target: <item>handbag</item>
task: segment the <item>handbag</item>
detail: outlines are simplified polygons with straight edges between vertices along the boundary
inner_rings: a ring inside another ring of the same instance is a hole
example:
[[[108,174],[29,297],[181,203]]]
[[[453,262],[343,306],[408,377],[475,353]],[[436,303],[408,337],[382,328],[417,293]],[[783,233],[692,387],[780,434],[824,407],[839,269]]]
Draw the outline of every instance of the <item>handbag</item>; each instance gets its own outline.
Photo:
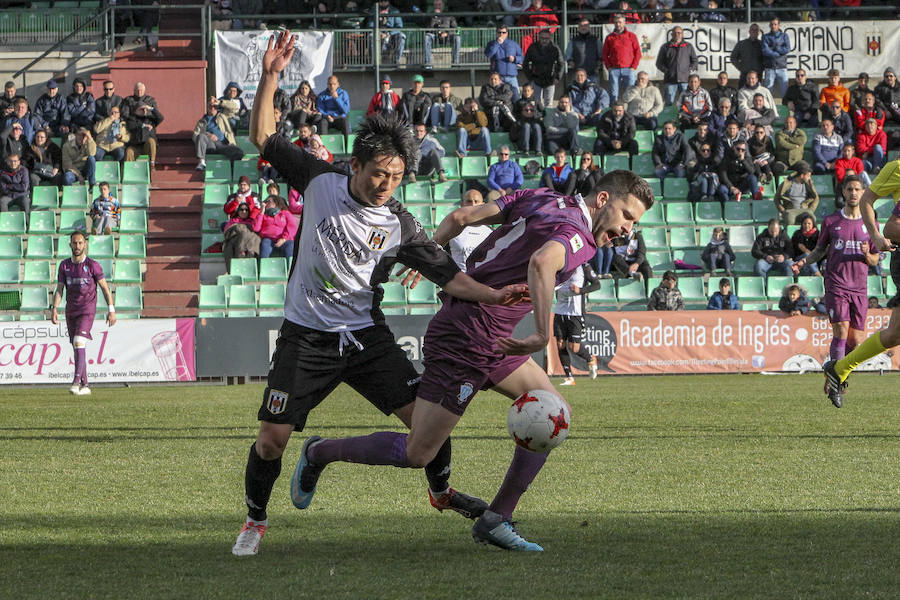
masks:
[[[46,179],[52,178],[54,175],[54,168],[52,164],[45,163],[41,162],[37,162],[33,164],[32,172],[36,174],[40,177]]]

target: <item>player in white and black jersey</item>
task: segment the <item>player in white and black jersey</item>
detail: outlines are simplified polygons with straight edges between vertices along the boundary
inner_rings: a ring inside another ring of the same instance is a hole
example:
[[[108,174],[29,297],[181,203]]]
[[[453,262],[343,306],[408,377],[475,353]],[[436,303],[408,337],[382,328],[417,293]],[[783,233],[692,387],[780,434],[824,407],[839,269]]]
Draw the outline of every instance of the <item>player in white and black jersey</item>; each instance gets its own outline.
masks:
[[[394,414],[410,427],[419,376],[387,326],[379,305],[384,293],[380,284],[386,281],[395,263],[411,267],[461,300],[490,304],[516,303],[524,297],[528,286],[512,285],[499,290],[480,284],[461,272],[449,255],[428,238],[420,224],[392,197],[405,172],[418,161],[417,146],[407,124],[398,118],[372,117],[359,129],[350,160],[352,172],[349,176],[289,143],[276,133],[273,100],[279,73],[290,63],[294,50],[295,37],[284,31],[277,39],[270,39],[251,116],[251,138],[262,154],[304,197],[303,221],[297,235],[285,303],[285,320],[280,331],[258,417],[261,422],[258,436],[249,453],[244,484],[249,515],[231,551],[238,556],[255,555],[267,525],[266,506],[281,468],[281,458],[292,432],[304,428],[308,414],[342,382],[351,386],[385,414]],[[426,468],[431,504],[440,510],[450,509],[475,519],[488,507],[485,502],[449,488],[450,440]],[[315,485],[304,487],[297,470],[291,482],[291,500],[299,509],[308,506]]]
[[[584,323],[583,312],[585,294],[600,287],[600,282],[590,265],[586,264],[574,272],[569,279],[557,287],[556,294],[557,300],[554,310],[553,330],[557,345],[559,359],[567,378],[559,385],[565,386],[576,385],[571,369],[571,354],[575,354],[587,362],[591,377],[596,379],[598,372],[598,358],[591,355],[582,343]]]

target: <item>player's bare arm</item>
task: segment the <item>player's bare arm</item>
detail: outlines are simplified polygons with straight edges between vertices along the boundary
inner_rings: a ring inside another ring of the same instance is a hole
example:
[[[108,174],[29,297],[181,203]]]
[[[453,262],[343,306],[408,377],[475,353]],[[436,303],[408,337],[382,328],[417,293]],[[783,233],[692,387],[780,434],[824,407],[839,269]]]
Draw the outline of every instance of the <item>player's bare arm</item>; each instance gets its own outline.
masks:
[[[105,278],[101,278],[97,283],[103,294],[108,307],[107,322],[109,326],[113,326],[116,322],[116,318],[112,295]]]
[[[875,193],[867,189],[864,194],[859,206],[864,224],[869,234],[873,247],[880,252],[885,252],[893,250],[894,246],[891,240],[898,238],[893,237],[889,237],[888,228],[886,225],[884,236],[878,229],[877,217],[874,208],[874,202],[879,198]],[[892,227],[892,232],[900,228]],[[896,220],[892,215],[891,220]]]
[[[259,150],[263,151],[266,140],[276,132],[273,98],[278,86],[278,75],[290,62],[294,52],[294,43],[297,38],[288,31],[282,31],[278,36],[276,40],[274,35],[269,39],[267,49],[264,55],[262,73],[252,109],[250,121],[250,139]]]
[[[507,338],[498,339],[495,345],[495,350],[504,354],[521,355],[531,354],[545,347],[549,341],[551,328],[551,313],[553,305],[553,296],[556,284],[556,274],[565,267],[566,249],[559,241],[549,241],[530,257],[528,269],[528,284],[534,313],[536,333],[523,339]]]
[[[884,226],[883,235],[892,244],[900,243],[900,217],[892,215]]]
[[[431,238],[440,245],[444,246],[452,239],[460,235],[467,226],[490,225],[503,223],[503,218],[500,207],[494,201],[485,204],[461,207],[448,214],[442,221]]]
[[[496,289],[483,285],[464,273],[458,272],[443,288],[447,293],[459,299],[494,305],[512,305],[528,298],[528,286],[524,284],[511,284],[500,289]]]
[[[62,296],[64,288],[64,284],[58,283],[55,291],[53,297],[51,307],[50,315],[51,321],[54,325],[58,324],[58,307],[62,300]]]

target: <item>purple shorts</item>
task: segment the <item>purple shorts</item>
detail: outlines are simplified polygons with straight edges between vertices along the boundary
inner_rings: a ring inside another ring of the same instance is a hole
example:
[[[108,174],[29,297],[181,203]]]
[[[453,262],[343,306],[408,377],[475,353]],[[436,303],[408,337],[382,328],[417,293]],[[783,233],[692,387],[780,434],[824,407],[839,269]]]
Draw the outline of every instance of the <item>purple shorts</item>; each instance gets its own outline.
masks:
[[[827,291],[823,297],[830,323],[849,322],[850,328],[860,331],[865,331],[865,323],[868,305],[866,294],[851,293],[837,290],[839,291]]]
[[[66,314],[66,322],[70,343],[73,343],[75,335],[91,339],[91,331],[96,313],[89,313],[87,314],[76,314],[74,315]]]

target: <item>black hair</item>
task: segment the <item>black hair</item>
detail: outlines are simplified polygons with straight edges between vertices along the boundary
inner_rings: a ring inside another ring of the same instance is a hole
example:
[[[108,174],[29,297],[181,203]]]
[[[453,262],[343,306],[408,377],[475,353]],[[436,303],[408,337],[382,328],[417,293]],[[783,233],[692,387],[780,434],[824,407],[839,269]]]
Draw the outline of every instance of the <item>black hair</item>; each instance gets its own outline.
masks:
[[[420,154],[417,141],[406,119],[394,112],[389,115],[375,114],[365,119],[357,132],[357,136],[353,145],[352,154],[362,166],[373,160],[379,155],[396,156],[402,160],[407,171],[417,171]]]
[[[664,272],[662,279],[665,280],[672,280],[678,282],[678,277],[677,275],[674,271],[668,270]]]
[[[76,230],[70,233],[70,242],[74,237],[74,236],[78,235],[82,236],[87,242],[87,236],[84,231],[78,230]]]
[[[841,184],[841,188],[846,188],[849,184],[854,182],[858,182],[862,184],[862,180],[858,176],[854,174],[855,175],[846,175]]]
[[[642,178],[630,171],[621,169],[608,172],[600,178],[591,193],[607,192],[611,198],[622,197],[633,195],[644,205],[645,209],[650,209],[654,202],[654,195],[651,186]]]
[[[727,285],[731,286],[731,281],[729,278],[725,277],[726,278],[721,278],[719,281],[719,287],[720,287],[727,284]]]
[[[267,196],[266,200],[272,200],[276,205],[279,211],[288,210],[290,209],[285,199],[279,195],[273,195],[275,194]]]

